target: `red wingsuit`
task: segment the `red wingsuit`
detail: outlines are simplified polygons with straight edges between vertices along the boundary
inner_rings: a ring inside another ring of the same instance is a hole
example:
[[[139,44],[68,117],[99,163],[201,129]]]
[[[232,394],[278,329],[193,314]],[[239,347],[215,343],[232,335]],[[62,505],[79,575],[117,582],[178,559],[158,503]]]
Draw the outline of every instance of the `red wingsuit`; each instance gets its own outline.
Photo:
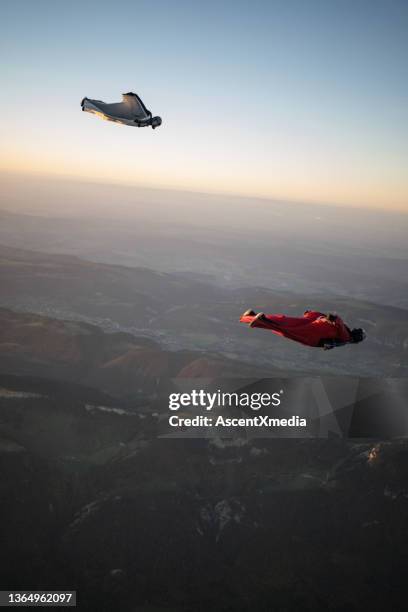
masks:
[[[282,336],[309,346],[315,347],[322,346],[324,341],[335,341],[341,343],[345,343],[350,342],[351,338],[350,332],[340,317],[337,316],[335,322],[330,322],[323,313],[315,311],[306,311],[302,317],[290,317],[285,315],[279,314],[264,315],[263,319],[255,321],[254,327],[267,329],[278,335]],[[240,317],[240,322],[250,324],[255,317],[251,315]]]

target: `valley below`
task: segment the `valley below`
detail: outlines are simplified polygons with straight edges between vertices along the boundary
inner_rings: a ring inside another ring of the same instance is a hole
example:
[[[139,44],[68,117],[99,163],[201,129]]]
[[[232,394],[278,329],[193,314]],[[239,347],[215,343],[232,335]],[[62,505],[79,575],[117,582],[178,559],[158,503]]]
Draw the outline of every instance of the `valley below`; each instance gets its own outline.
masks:
[[[207,437],[169,436],[164,409],[170,393],[194,386],[208,388],[222,380],[238,386],[250,381],[306,377],[345,377],[381,380],[405,379],[407,373],[408,327],[406,257],[399,232],[391,245],[379,230],[376,249],[347,230],[348,249],[342,248],[334,227],[351,228],[331,211],[315,235],[310,219],[322,214],[313,208],[302,213],[301,224],[282,237],[287,212],[281,205],[263,213],[269,235],[243,212],[230,225],[228,212],[218,220],[216,207],[209,206],[207,225],[197,223],[186,207],[187,221],[169,223],[163,206],[160,224],[147,215],[142,230],[132,220],[92,219],[0,213],[0,526],[2,583],[12,590],[76,589],[79,609],[91,612],[183,612],[215,610],[227,612],[312,610],[316,612],[398,609],[405,582],[408,541],[407,443],[405,439],[274,439],[250,436],[245,430]],[[339,313],[350,326],[366,328],[367,341],[327,352],[308,348],[239,323],[239,315],[248,308],[297,316],[309,308]],[[308,238],[303,238],[300,225],[307,229]],[[214,233],[215,218],[221,227]]]

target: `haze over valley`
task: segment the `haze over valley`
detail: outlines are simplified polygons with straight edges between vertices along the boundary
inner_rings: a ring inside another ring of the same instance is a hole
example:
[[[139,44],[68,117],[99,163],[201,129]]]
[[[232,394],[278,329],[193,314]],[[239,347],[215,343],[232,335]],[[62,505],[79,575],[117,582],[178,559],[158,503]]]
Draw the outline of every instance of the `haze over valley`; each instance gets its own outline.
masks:
[[[319,205],[279,202],[124,187],[52,181],[48,187],[38,178],[30,178],[31,196],[23,184],[16,189],[11,176],[5,181],[3,209],[0,213],[0,306],[62,319],[83,321],[99,326],[106,332],[119,331],[152,339],[165,350],[209,352],[241,364],[286,371],[291,374],[316,373],[400,376],[406,373],[408,293],[408,215]],[[258,330],[249,330],[238,323],[240,313],[250,307],[264,311],[301,315],[306,308],[337,312],[352,326],[365,328],[369,338],[359,347],[348,346],[325,355]],[[58,200],[57,188],[69,186]]]

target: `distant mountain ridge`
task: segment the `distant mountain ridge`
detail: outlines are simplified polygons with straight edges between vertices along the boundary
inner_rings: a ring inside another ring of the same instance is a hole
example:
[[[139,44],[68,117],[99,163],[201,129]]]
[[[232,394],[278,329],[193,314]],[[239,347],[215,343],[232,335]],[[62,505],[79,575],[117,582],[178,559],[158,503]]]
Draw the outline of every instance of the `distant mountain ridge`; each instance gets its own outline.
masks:
[[[170,207],[163,204],[150,207],[141,201],[130,207],[131,216],[124,218],[120,213],[120,200],[110,206],[110,218],[104,218],[100,200],[88,215],[83,215],[88,203],[71,198],[64,214],[58,206],[50,206],[47,215],[18,214],[0,210],[0,243],[15,247],[52,253],[72,253],[88,260],[138,267],[142,266],[171,273],[178,272],[212,277],[220,287],[263,286],[300,293],[325,293],[367,299],[374,302],[408,307],[408,289],[406,236],[408,216],[364,211],[267,202],[258,203],[257,213],[251,216],[241,200],[238,213],[236,200],[226,207],[218,205],[217,198],[211,202],[187,202],[179,209],[176,202]],[[82,212],[75,215],[72,210],[79,205]],[[175,208],[179,210],[179,216],[174,216]],[[196,206],[205,213],[198,214]],[[115,200],[121,194],[114,192]]]

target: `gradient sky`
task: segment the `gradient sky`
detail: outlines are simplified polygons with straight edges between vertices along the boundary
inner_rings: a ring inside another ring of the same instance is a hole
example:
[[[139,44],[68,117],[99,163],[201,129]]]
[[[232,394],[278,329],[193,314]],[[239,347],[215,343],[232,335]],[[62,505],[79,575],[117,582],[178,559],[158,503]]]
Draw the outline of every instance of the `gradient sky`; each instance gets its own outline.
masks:
[[[0,129],[0,170],[68,175],[96,180],[303,200],[408,209],[408,1],[370,0],[194,1],[53,1],[32,0],[1,3],[0,42],[3,57]],[[155,131],[106,123],[80,110],[80,100],[85,96],[111,102],[120,100],[120,93],[131,90],[139,93],[153,113],[163,116],[163,126]]]

